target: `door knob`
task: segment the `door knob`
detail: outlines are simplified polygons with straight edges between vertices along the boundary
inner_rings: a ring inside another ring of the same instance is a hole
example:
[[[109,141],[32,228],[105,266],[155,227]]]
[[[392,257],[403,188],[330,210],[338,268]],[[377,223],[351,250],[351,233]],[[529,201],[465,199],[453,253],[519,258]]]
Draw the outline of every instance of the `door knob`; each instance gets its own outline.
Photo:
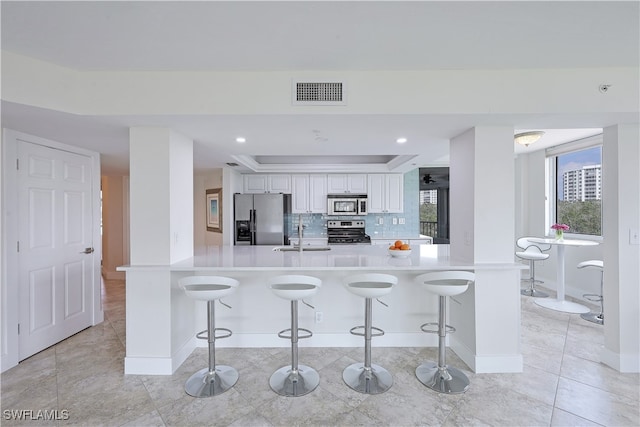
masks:
[[[94,248],[92,247],[87,247],[89,248],[84,248],[86,249],[82,252],[79,252],[85,254],[89,254],[94,252]]]

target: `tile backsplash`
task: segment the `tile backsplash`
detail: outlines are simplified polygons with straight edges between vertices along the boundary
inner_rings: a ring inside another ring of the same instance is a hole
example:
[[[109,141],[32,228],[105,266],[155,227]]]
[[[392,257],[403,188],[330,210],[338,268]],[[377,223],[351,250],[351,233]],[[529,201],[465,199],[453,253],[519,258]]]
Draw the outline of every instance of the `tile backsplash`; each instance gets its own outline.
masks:
[[[364,216],[331,216],[324,214],[288,214],[286,219],[290,237],[297,237],[297,229],[300,216],[305,227],[304,236],[309,238],[318,237],[327,237],[327,221],[335,219],[340,220],[366,220],[366,233],[373,238],[415,237],[419,235],[419,171],[417,169],[404,174],[404,212],[395,214],[371,214]],[[405,224],[399,224],[403,218]],[[397,224],[392,224],[395,217]]]

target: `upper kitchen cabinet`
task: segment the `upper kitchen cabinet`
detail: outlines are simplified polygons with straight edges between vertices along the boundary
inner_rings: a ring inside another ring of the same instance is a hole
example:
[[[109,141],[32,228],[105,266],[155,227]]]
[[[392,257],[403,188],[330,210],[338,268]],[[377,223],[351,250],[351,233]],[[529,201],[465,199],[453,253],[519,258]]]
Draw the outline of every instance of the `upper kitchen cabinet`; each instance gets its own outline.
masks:
[[[327,213],[327,175],[323,174],[313,174],[309,175],[291,175],[292,193],[292,213],[319,213],[323,214]]]
[[[328,193],[331,194],[349,193],[358,194],[367,194],[367,174],[329,174],[327,179],[328,187]]]
[[[243,177],[243,193],[280,193],[291,194],[291,175],[264,174],[245,174]]]
[[[402,174],[368,174],[368,213],[402,213],[404,206],[403,196],[404,192],[403,186],[404,182],[404,178]]]

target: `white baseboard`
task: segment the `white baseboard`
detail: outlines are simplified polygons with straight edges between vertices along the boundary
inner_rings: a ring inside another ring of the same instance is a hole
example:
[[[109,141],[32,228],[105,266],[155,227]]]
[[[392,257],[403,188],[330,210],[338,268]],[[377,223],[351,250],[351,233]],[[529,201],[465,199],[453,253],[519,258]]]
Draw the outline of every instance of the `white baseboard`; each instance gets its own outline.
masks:
[[[604,347],[601,356],[601,362],[620,372],[627,373],[636,373],[640,372],[640,354],[622,354],[616,353]]]
[[[450,347],[471,369],[474,373],[516,373],[523,372],[523,358],[522,354],[503,355],[476,355],[453,335],[449,337],[450,343]]]
[[[199,340],[194,337],[184,345],[170,357],[163,358],[147,357],[125,357],[125,374],[146,375],[172,375],[189,356],[196,347],[205,347],[209,344],[204,340]],[[488,355],[478,356],[474,354],[464,345],[450,337],[451,341],[451,347],[460,358],[476,373],[501,373],[522,372],[523,364],[522,355]],[[291,345],[289,340],[279,338],[276,334],[235,334],[227,339],[216,341],[217,348],[240,348],[287,347]],[[378,347],[437,347],[438,339],[434,334],[416,333],[387,333],[383,336],[374,338],[374,345]],[[300,340],[298,344],[302,347],[363,347],[363,338],[346,333],[330,334],[315,333],[312,338]]]
[[[134,375],[173,375],[173,359],[169,357],[157,358],[159,357],[134,357],[126,356],[124,360],[124,373]]]
[[[178,368],[191,354],[196,347],[196,341],[200,341],[194,337],[188,341],[173,354],[172,357],[155,357],[133,356],[126,356],[124,360],[124,373],[132,375],[172,375]]]
[[[587,300],[582,296],[587,292],[583,289],[568,285],[565,285],[565,297],[570,297],[575,299],[578,301],[591,305],[598,304]],[[543,288],[550,290],[557,291],[556,282],[555,278],[552,279],[544,277],[536,277],[537,279],[545,281],[544,283],[535,285],[536,287]],[[522,282],[524,287],[525,282]]]

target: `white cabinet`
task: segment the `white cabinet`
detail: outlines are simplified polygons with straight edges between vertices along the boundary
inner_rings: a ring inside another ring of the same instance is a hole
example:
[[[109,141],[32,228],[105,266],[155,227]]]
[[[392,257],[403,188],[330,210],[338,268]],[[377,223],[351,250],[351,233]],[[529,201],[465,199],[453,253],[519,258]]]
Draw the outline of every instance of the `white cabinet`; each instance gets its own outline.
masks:
[[[418,246],[422,244],[432,244],[432,238],[428,236],[417,238],[404,238],[400,237],[393,239],[372,239],[371,241],[372,245],[379,245],[390,246],[394,244],[396,240],[400,240],[404,242],[409,244],[411,247]]]
[[[330,174],[327,176],[328,186],[328,194],[335,194],[348,193],[357,194],[367,194],[367,174]]]
[[[411,246],[425,244],[433,244],[433,242],[432,237],[420,237],[422,238],[413,239],[409,239],[409,243]]]
[[[368,174],[368,213],[403,213],[403,188],[404,178],[402,174]]]
[[[306,246],[320,246],[324,247],[328,246],[328,238],[319,238],[313,237],[311,238],[303,237],[303,247]],[[291,245],[297,246],[299,241],[298,237],[292,237],[288,239]]]
[[[292,200],[292,213],[327,213],[327,175],[323,174],[313,174],[309,175],[291,175]]]
[[[291,194],[291,175],[261,174],[245,174],[243,177],[243,193],[280,193]]]
[[[394,244],[397,239],[372,239],[371,242],[372,245],[379,245],[388,247]]]

